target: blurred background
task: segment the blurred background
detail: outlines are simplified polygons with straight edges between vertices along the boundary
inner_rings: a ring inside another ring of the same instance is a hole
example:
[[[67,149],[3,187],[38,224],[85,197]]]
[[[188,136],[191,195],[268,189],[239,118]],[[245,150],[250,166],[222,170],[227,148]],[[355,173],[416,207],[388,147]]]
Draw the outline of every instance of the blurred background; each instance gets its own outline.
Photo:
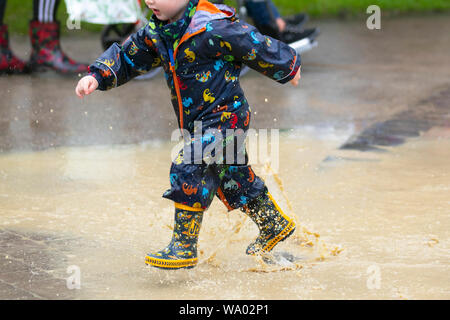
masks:
[[[371,5],[377,5],[381,7],[384,15],[392,16],[393,15],[430,14],[440,12],[444,12],[450,10],[450,1],[446,0],[332,0],[272,0],[280,10],[282,14],[287,15],[299,12],[307,12],[312,18],[330,18],[334,17],[345,18],[354,18],[363,16],[367,7]],[[9,24],[12,32],[22,34],[27,34],[28,30],[28,23],[32,16],[32,1],[27,1],[9,0],[6,12],[5,22]],[[64,0],[58,11],[58,16],[61,21],[66,21],[68,16]],[[101,30],[101,27],[90,24],[83,24],[82,30],[96,32]],[[235,1],[229,0],[224,2],[235,6]]]

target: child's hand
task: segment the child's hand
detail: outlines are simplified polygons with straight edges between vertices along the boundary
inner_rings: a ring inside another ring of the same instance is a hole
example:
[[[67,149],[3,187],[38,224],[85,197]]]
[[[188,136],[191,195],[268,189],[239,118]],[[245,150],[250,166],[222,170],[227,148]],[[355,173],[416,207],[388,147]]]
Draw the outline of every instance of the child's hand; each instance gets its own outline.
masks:
[[[82,98],[85,96],[83,95],[88,95],[95,91],[99,85],[98,81],[92,76],[85,76],[79,81],[75,90],[76,93],[78,97]]]
[[[284,32],[286,28],[286,23],[283,18],[277,18],[276,21],[277,26],[279,30],[279,32]]]
[[[295,77],[291,80],[291,84],[294,86],[298,86],[299,81],[301,78],[301,65]]]

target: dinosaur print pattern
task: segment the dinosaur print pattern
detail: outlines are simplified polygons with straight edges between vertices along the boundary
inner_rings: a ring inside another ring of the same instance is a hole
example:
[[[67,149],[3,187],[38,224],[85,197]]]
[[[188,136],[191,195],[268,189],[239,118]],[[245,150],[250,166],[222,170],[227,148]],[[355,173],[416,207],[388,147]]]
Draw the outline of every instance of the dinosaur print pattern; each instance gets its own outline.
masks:
[[[196,80],[201,82],[204,83],[208,81],[210,79],[211,75],[211,71],[209,71],[205,72],[196,74]]]

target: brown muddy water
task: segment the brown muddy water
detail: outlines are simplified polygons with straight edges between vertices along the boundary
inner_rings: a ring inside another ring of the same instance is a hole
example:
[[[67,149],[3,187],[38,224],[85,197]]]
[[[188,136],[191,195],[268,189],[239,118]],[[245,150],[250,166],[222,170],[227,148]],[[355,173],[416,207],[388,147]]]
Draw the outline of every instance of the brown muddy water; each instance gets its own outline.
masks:
[[[450,299],[450,250],[449,235],[450,197],[450,45],[448,16],[387,19],[379,32],[366,30],[363,22],[318,21],[322,31],[318,47],[303,56],[304,72],[300,87],[280,86],[252,72],[242,78],[242,84],[254,111],[253,128],[281,128],[279,143],[279,168],[275,175],[262,163],[254,164],[255,171],[264,178],[284,210],[297,219],[297,234],[275,247],[274,254],[295,257],[294,263],[282,259],[282,265],[268,265],[245,255],[245,249],[257,234],[257,228],[239,211],[228,212],[216,199],[204,218],[199,240],[200,262],[193,270],[165,271],[144,266],[146,252],[161,249],[170,241],[173,218],[172,203],[160,197],[168,187],[172,143],[169,136],[176,126],[162,76],[146,81],[136,81],[109,93],[97,93],[81,102],[72,94],[77,79],[62,78],[52,74],[0,78],[0,298],[5,299]],[[100,53],[98,38],[86,37],[64,42],[67,50],[89,61]],[[25,58],[28,48],[25,41],[13,38],[14,49]],[[79,288],[72,288],[68,280],[79,274]]]

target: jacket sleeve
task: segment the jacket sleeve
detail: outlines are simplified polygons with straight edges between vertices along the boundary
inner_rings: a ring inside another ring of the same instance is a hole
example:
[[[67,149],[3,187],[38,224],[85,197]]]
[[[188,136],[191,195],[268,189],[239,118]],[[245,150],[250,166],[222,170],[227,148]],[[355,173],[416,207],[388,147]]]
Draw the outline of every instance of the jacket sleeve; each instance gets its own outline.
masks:
[[[147,25],[131,36],[121,45],[115,43],[100,56],[89,68],[90,75],[94,76],[99,83],[98,89],[104,91],[122,85],[138,75],[144,74],[153,68],[161,65],[161,61],[149,33],[149,25]]]
[[[286,83],[294,78],[301,64],[301,59],[299,54],[292,48],[288,45],[271,37],[263,35],[253,26],[237,20],[233,21],[229,20],[221,20],[212,28],[211,34],[214,42],[209,45],[214,45],[216,50],[219,51],[215,56],[222,56],[224,60],[244,63],[251,68],[280,83]],[[216,33],[214,32],[216,27]]]

